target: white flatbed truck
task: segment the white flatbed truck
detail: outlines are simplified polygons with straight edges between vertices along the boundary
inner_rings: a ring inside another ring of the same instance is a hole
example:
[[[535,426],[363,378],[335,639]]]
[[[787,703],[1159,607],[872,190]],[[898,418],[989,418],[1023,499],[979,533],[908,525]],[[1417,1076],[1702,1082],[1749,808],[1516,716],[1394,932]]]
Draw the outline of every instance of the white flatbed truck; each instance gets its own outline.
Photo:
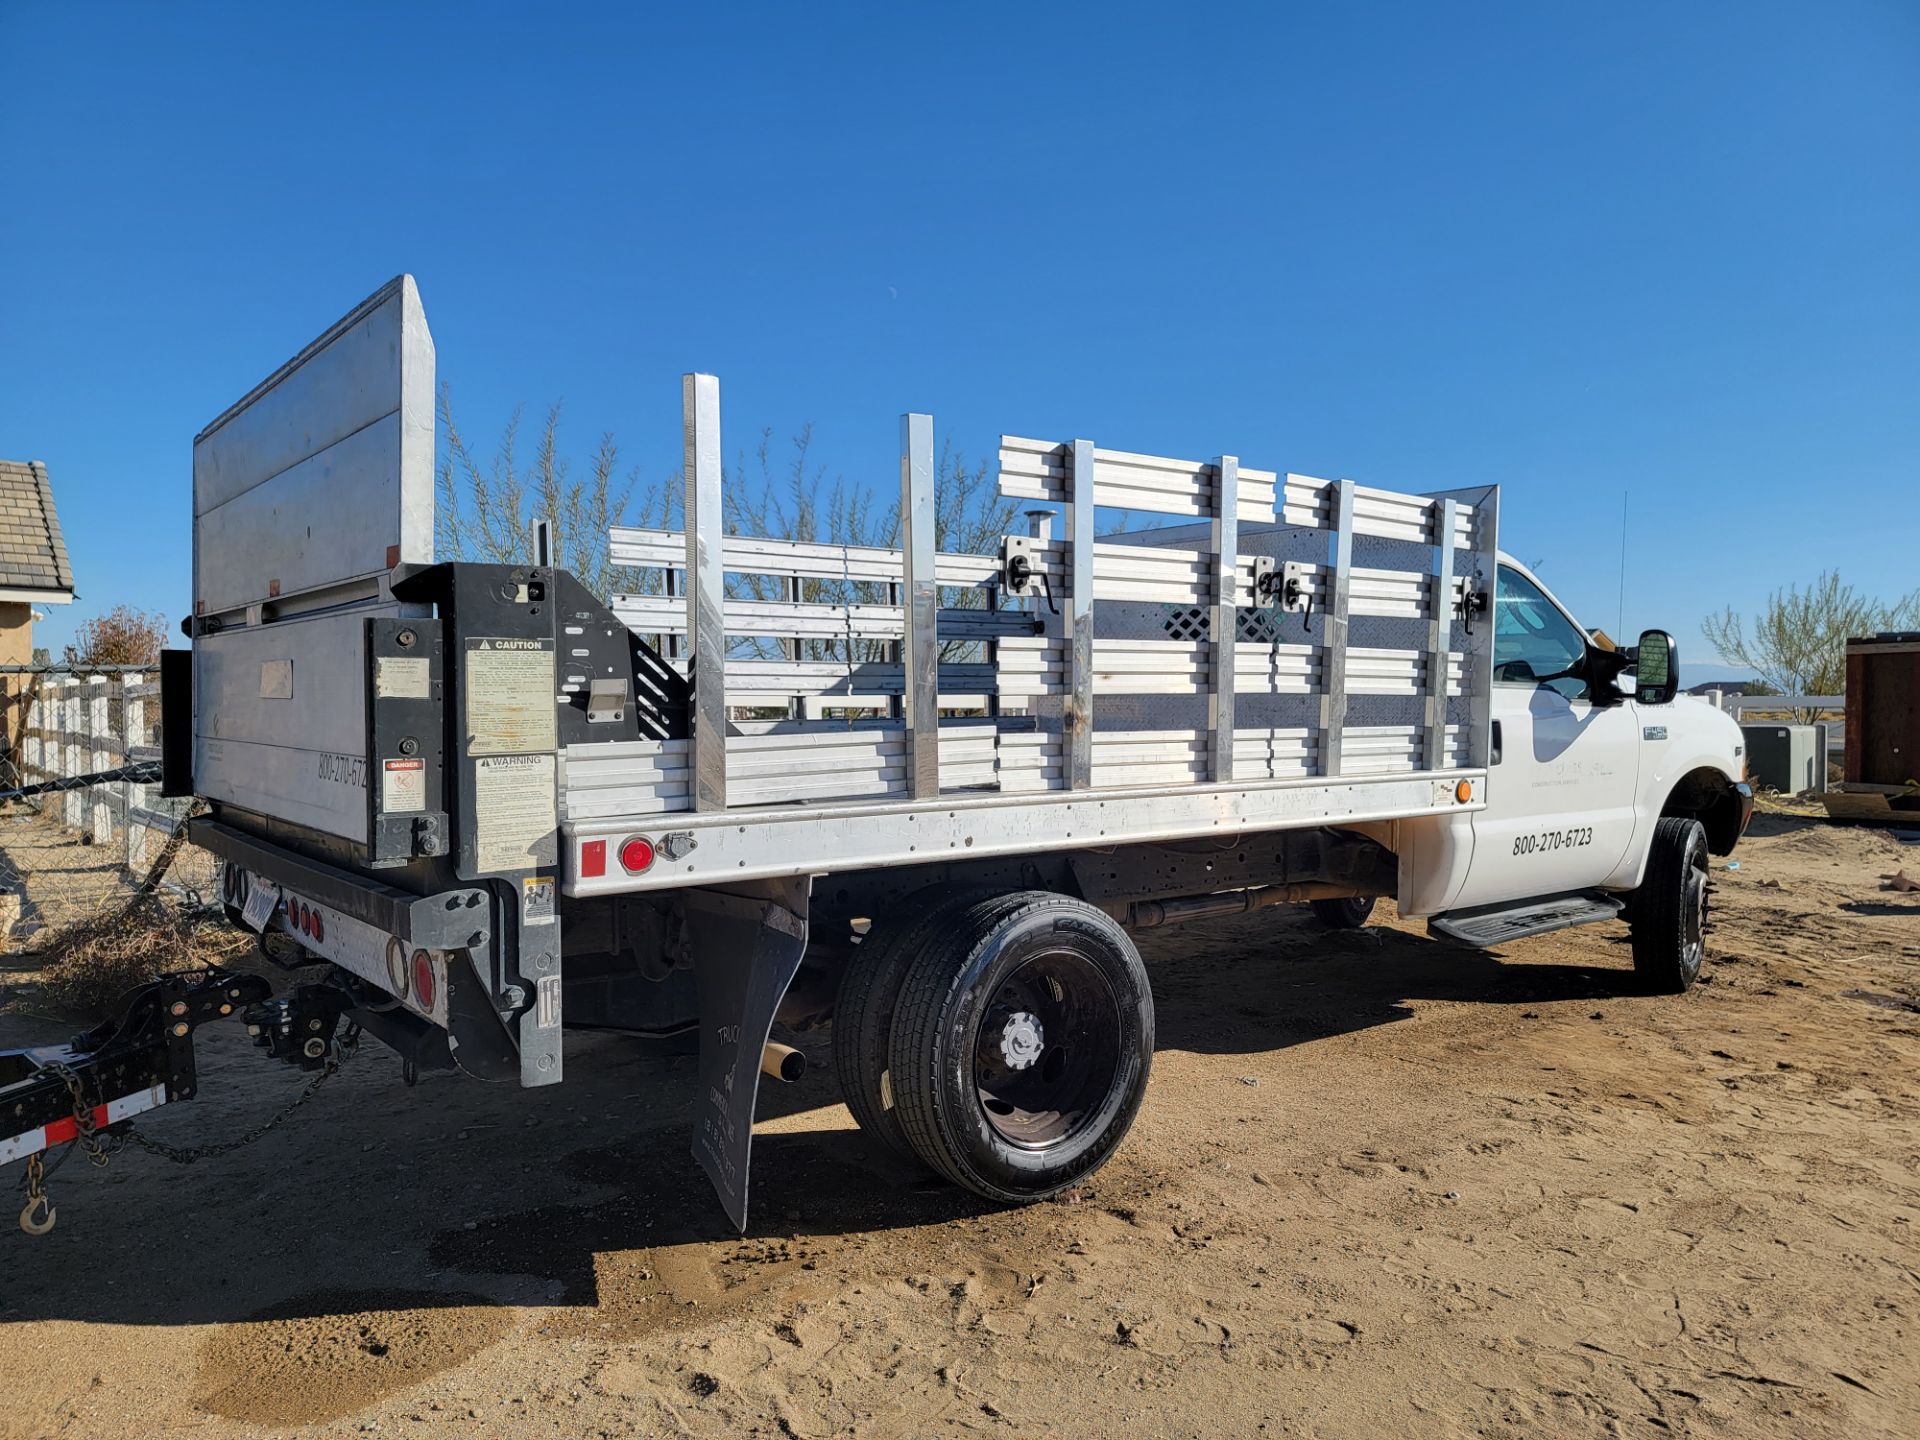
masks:
[[[1536,578],[1499,552],[1496,489],[1412,495],[1249,468],[1230,455],[1180,461],[1068,442],[1002,439],[999,492],[1032,503],[1028,529],[988,556],[936,549],[932,418],[901,417],[898,548],[797,543],[725,532],[718,380],[684,377],[685,528],[612,532],[612,558],[638,578],[635,594],[598,597],[536,553],[521,564],[435,563],[434,350],[414,282],[404,275],[370,296],[194,440],[192,646],[167,669],[168,788],[205,799],[190,836],[220,858],[229,913],[327,977],[270,999],[259,975],[164,976],[113,1023],[61,1047],[0,1056],[0,1160],[20,1159],[193,1092],[192,1029],[243,1014],[262,1046],[311,1070],[336,1063],[341,1031],[378,1037],[416,1066],[538,1087],[561,1082],[568,1026],[698,1037],[701,1089],[693,1152],[742,1229],[757,1085],[795,1061],[769,1031],[829,1022],[844,1097],[863,1128],[955,1183],[1008,1204],[1049,1197],[1094,1171],[1119,1146],[1141,1101],[1154,1050],[1153,997],[1130,930],[1283,903],[1310,904],[1329,926],[1360,925],[1381,894],[1449,940],[1474,946],[1625,915],[1638,979],[1660,992],[1687,989],[1704,954],[1707,854],[1731,851],[1752,812],[1736,726],[1707,705],[1677,701],[1673,642],[1651,631],[1629,652],[1600,649]],[[1161,518],[1161,528],[1100,534],[1104,508]]]

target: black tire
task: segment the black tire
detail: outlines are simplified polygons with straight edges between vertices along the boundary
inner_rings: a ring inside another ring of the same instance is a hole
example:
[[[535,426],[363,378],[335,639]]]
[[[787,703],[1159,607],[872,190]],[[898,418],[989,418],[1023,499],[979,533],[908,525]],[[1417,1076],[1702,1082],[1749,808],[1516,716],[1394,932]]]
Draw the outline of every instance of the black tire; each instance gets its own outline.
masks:
[[[1309,902],[1313,914],[1324,927],[1331,930],[1350,930],[1364,927],[1375,908],[1377,898],[1366,896],[1353,896],[1334,899],[1316,900]]]
[[[1694,984],[1702,966],[1708,905],[1708,850],[1705,829],[1695,818],[1665,816],[1657,821],[1642,884],[1629,897],[1628,908],[1635,973],[1645,991],[1658,994],[1682,994]]]
[[[1082,900],[1031,890],[982,901],[951,918],[943,935],[912,964],[902,989],[893,1025],[890,1065],[897,1116],[909,1141],[928,1166],[965,1189],[1001,1203],[1026,1203],[1047,1198],[1085,1178],[1109,1158],[1129,1130],[1145,1092],[1154,1046],[1153,1003],[1144,964],[1122,927]]]
[[[906,1158],[918,1158],[896,1118],[888,1077],[890,1035],[901,985],[911,964],[957,913],[978,902],[983,892],[938,886],[917,892],[898,904],[891,914],[877,918],[843,972],[835,1003],[832,1040],[834,1062],[844,1100],[859,1126]]]

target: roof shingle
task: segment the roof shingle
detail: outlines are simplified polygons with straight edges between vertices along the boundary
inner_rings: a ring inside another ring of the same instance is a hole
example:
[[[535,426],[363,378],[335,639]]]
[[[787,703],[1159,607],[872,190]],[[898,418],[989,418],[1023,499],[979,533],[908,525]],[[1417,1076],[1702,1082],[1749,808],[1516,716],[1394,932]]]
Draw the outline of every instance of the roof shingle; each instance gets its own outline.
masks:
[[[70,597],[73,586],[68,557],[44,462],[0,461],[0,588],[42,590]]]

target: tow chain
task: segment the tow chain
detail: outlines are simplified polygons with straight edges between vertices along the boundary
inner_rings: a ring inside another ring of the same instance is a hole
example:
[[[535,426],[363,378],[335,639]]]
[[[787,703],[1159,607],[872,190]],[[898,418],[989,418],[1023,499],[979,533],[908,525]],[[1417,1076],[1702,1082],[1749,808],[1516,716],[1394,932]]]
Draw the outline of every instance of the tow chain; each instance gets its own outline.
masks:
[[[288,1104],[260,1124],[236,1138],[198,1146],[176,1146],[151,1138],[129,1124],[123,1137],[145,1151],[182,1165],[226,1155],[260,1140],[307,1102],[357,1052],[362,1032],[358,1022],[349,1022],[321,1068]],[[108,1146],[99,1139],[92,1106],[86,1102],[81,1076],[58,1061],[45,1065],[66,1084],[72,1096],[77,1145],[95,1167],[104,1167],[120,1145]],[[27,1158],[25,1187],[27,1198],[19,1217],[20,1228],[30,1235],[46,1235],[54,1226],[58,1215],[45,1190],[46,1168],[39,1154]]]

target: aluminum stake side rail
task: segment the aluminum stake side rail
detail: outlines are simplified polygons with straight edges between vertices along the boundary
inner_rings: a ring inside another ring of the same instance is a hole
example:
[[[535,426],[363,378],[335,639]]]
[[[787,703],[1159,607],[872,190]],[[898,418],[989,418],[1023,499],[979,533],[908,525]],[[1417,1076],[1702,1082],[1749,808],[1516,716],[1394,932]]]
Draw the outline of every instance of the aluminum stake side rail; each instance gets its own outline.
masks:
[[[1032,508],[992,555],[939,551],[932,416],[901,416],[897,548],[726,534],[718,380],[683,377],[685,528],[612,530],[608,549],[629,593],[596,596],[532,544],[525,564],[451,562],[434,555],[434,349],[413,279],[402,275],[350,312],[195,438],[191,685],[165,694],[168,734],[192,734],[166,785],[208,802],[191,836],[221,858],[228,913],[325,977],[246,1008],[262,1045],[311,1069],[341,1021],[396,1048],[409,1063],[535,1086],[562,1081],[565,1027],[614,1028],[644,1039],[698,1031],[701,1091],[694,1150],[735,1222],[745,1227],[753,1108],[762,1071],[790,1079],[794,1066],[770,1030],[831,1022],[842,1091],[861,1124],[956,1182],[1010,1203],[1053,1194],[1103,1163],[1127,1132],[1152,1060],[1152,1000],[1128,928],[1274,903],[1398,896],[1409,914],[1446,889],[1487,786],[1498,497],[1493,487],[1418,495],[1256,469],[1230,453],[1183,461],[1068,440],[1001,439],[999,493]],[[142,1084],[166,1087],[164,1050],[147,1045]],[[1101,534],[1102,509],[1158,523]],[[69,1047],[61,1066],[86,1080],[89,1055]]]

